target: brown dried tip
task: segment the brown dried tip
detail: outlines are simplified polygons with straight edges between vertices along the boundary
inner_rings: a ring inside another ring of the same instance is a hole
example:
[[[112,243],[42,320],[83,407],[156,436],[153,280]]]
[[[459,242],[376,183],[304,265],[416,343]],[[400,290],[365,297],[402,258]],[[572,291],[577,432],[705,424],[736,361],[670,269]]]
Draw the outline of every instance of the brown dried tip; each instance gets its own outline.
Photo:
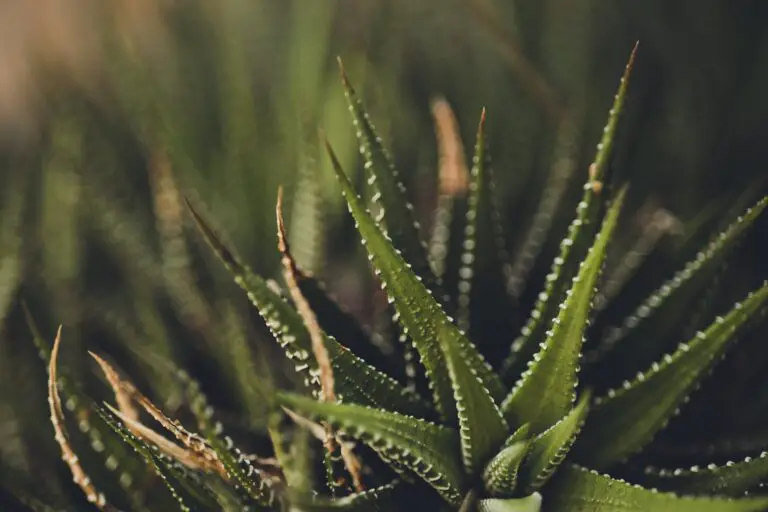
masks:
[[[188,450],[174,443],[165,437],[140,422],[129,417],[105,402],[104,405],[116,416],[121,420],[127,429],[137,437],[145,442],[152,444],[161,450],[164,454],[194,470],[208,471],[212,470],[211,465]]]
[[[342,60],[340,56],[337,56],[337,62],[339,69],[340,76],[342,80],[344,87],[350,89],[352,88],[350,83]]]
[[[118,408],[121,413],[128,418],[135,421],[139,421],[139,410],[134,406],[133,399],[137,392],[131,383],[122,380],[112,366],[95,353],[89,351],[89,354],[94,358],[101,368],[114,393]]]
[[[469,177],[464,149],[459,132],[455,116],[448,102],[443,98],[438,98],[432,101],[432,113],[434,121],[439,157],[439,191],[441,195],[459,196],[467,192]],[[481,117],[481,125],[484,121],[485,114],[485,108]]]
[[[278,248],[282,255],[283,273],[289,292],[299,314],[310,336],[313,353],[318,365],[320,382],[320,400],[327,402],[335,402],[334,379],[332,367],[329,354],[325,345],[324,336],[315,314],[302,292],[298,284],[299,271],[289,249],[282,211],[282,205],[283,191],[281,186],[278,190],[276,205],[276,220],[277,226]],[[355,489],[359,492],[364,490],[361,474],[361,465],[350,449],[342,448],[342,456],[347,470],[352,478]],[[326,425],[324,441],[327,451],[334,452],[337,442],[330,426]]]
[[[117,395],[118,391],[127,399],[138,404],[152,417],[179,440],[186,449],[181,452],[182,448],[170,442],[159,434],[146,427],[138,421],[138,412],[134,419],[121,411],[119,415],[127,427],[133,434],[147,442],[154,444],[167,455],[192,468],[215,472],[224,478],[228,479],[227,471],[215,452],[203,438],[186,430],[177,422],[169,418],[131,383],[122,379],[117,371],[102,358],[90,351],[91,356],[97,361]]]
[[[96,506],[100,510],[109,512],[118,510],[107,503],[105,497],[94,485],[79,463],[78,457],[70,445],[64,424],[64,416],[57,385],[57,362],[62,330],[61,325],[57,332],[50,358],[48,385],[48,399],[52,423],[56,440],[62,451],[62,460],[68,465],[73,477],[73,481],[85,494],[88,501]]]

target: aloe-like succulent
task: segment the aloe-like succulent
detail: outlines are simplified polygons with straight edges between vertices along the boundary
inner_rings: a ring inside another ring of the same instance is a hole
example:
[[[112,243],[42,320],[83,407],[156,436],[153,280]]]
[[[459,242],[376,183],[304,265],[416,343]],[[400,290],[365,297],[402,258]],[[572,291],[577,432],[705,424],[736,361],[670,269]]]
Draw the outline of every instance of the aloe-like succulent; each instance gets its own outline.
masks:
[[[233,447],[196,382],[184,372],[176,372],[199,426],[196,434],[174,422],[100,356],[94,355],[115,393],[117,408],[95,406],[103,425],[110,427],[162,476],[182,510],[410,510],[422,502],[431,509],[492,512],[579,511],[768,511],[768,496],[750,493],[768,478],[768,455],[764,453],[736,462],[683,469],[647,469],[636,483],[612,477],[613,470],[648,448],[745,328],[768,308],[768,283],[764,283],[704,329],[670,349],[653,330],[670,317],[670,306],[696,294],[768,204],[764,196],[659,289],[608,337],[587,340],[605,259],[628,189],[610,183],[608,164],[634,58],[634,51],[624,74],[576,212],[536,304],[519,336],[510,333],[507,358],[488,360],[483,353],[499,353],[472,342],[471,303],[473,278],[501,233],[492,194],[492,172],[485,137],[485,112],[481,117],[469,181],[455,305],[421,238],[402,183],[360,100],[344,74],[344,85],[365,162],[368,206],[358,194],[326,142],[335,173],[372,267],[392,306],[402,340],[418,357],[410,373],[380,369],[366,331],[328,296],[319,281],[302,271],[290,252],[278,200],[278,237],[288,295],[244,265],[190,203],[190,210],[203,235],[245,291],[304,381],[302,391],[261,390],[272,411],[268,428],[274,450],[274,460],[248,456]],[[116,509],[85,475],[67,439],[59,388],[72,399],[79,391],[57,384],[56,359],[62,338],[58,336],[51,354],[37,333],[35,338],[50,365],[50,406],[57,439],[76,480],[94,505],[103,510]],[[288,417],[320,441],[327,486],[319,490],[313,486],[311,444],[288,424]],[[600,375],[606,360],[611,362],[611,372],[632,368],[609,386],[581,380],[581,366],[589,365],[587,374]],[[140,421],[141,408],[177,439],[174,443]],[[427,379],[426,391],[413,384],[413,370]]]

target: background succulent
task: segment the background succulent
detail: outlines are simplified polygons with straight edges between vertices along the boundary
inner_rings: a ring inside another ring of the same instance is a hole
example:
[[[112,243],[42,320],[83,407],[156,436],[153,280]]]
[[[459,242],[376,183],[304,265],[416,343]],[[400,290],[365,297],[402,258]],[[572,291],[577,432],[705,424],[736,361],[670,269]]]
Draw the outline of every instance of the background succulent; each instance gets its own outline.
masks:
[[[763,168],[768,153],[759,136],[765,117],[765,6],[760,2],[622,2],[607,4],[543,0],[534,4],[479,1],[326,1],[307,6],[305,1],[127,2],[9,0],[0,6],[0,298],[0,508],[22,509],[15,495],[33,497],[60,510],[87,507],[51,433],[43,367],[31,344],[23,303],[33,312],[48,347],[57,323],[65,326],[59,362],[67,432],[84,468],[110,499],[123,509],[165,509],[174,504],[161,481],[91,413],[89,404],[112,400],[86,349],[104,356],[170,416],[194,425],[186,379],[175,377],[174,365],[194,376],[227,433],[248,453],[272,453],[267,402],[263,393],[273,377],[279,389],[294,389],[293,369],[263,323],[197,235],[180,189],[201,209],[204,203],[258,274],[279,278],[280,258],[273,245],[275,188],[285,183],[285,216],[291,251],[302,271],[314,275],[357,322],[316,304],[324,295],[305,289],[323,327],[365,359],[426,396],[431,395],[414,350],[401,343],[384,294],[365,266],[355,230],[315,130],[324,127],[347,174],[369,199],[354,131],[346,118],[333,60],[340,54],[389,146],[429,249],[429,263],[440,283],[441,304],[511,386],[537,348],[529,343],[521,356],[507,358],[510,342],[526,324],[582,191],[578,185],[590,162],[621,61],[636,37],[644,43],[610,164],[614,183],[632,182],[597,291],[579,380],[600,396],[702,329],[766,279],[765,215],[733,231],[722,251],[706,237],[723,231],[766,192]],[[765,323],[742,334],[737,347],[645,450],[610,471],[612,476],[652,486],[644,467],[688,467],[752,457],[766,448]],[[498,251],[477,250],[469,269],[461,269],[469,182],[461,140],[470,141],[482,104],[488,107],[485,136],[494,153]],[[693,259],[703,246],[711,256],[696,280],[665,299],[665,310],[647,323],[641,301]],[[610,346],[642,347],[650,338],[658,348],[628,355]],[[312,483],[321,490],[323,469],[314,468]],[[257,467],[274,474],[268,459]]]
[[[369,205],[359,196],[327,141],[332,165],[381,289],[385,292],[395,323],[373,334],[337,305],[319,281],[301,269],[291,252],[279,197],[277,209],[278,239],[287,291],[250,271],[190,202],[190,210],[203,235],[244,290],[300,376],[299,393],[279,391],[266,366],[242,370],[260,378],[250,397],[265,408],[266,429],[272,446],[268,458],[249,456],[232,445],[197,383],[167,361],[162,361],[197,423],[197,434],[171,419],[102,357],[93,354],[114,393],[117,408],[96,405],[56,375],[61,330],[51,351],[29,318],[41,355],[49,362],[49,398],[51,415],[64,458],[88,500],[103,510],[114,508],[109,494],[88,478],[68,438],[59,387],[95,451],[120,460],[120,467],[140,470],[119,439],[131,446],[161,477],[182,509],[277,508],[363,510],[398,510],[419,499],[437,508],[490,511],[581,510],[765,510],[768,498],[755,493],[768,474],[768,458],[759,453],[741,460],[684,469],[652,468],[653,443],[732,344],[766,309],[768,286],[765,282],[718,317],[712,300],[693,313],[709,319],[689,339],[675,340],[675,324],[690,323],[669,306],[711,287],[711,277],[768,205],[768,197],[761,197],[613,330],[601,325],[601,312],[611,308],[603,268],[628,190],[611,180],[610,157],[634,59],[633,51],[583,189],[583,197],[520,337],[479,328],[483,301],[513,301],[510,265],[501,237],[483,110],[467,184],[443,199],[431,240],[445,247],[428,251],[394,165],[342,69],[343,82],[366,168],[364,186]],[[500,288],[477,291],[479,272],[494,272]],[[457,277],[435,272],[440,260],[458,262]],[[148,426],[140,409],[175,437],[175,443]],[[453,223],[460,218],[464,228],[436,237],[434,231]],[[136,506],[142,497],[130,491],[119,498]],[[316,453],[324,469],[317,475],[312,471]],[[30,495],[19,497],[34,506]]]

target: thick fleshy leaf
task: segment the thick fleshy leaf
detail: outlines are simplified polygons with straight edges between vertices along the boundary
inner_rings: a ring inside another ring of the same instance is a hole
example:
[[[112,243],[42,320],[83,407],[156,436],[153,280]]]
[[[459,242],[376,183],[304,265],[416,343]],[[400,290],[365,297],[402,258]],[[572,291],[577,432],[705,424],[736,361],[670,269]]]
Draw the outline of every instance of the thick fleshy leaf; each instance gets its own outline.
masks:
[[[493,170],[485,133],[485,110],[483,110],[478,128],[473,165],[470,178],[468,204],[459,273],[456,321],[461,330],[467,332],[478,348],[489,360],[500,360],[505,354],[508,333],[512,326],[510,315],[494,315],[494,311],[514,308],[505,284],[506,276],[511,272],[494,194]],[[492,301],[498,301],[498,308],[487,308],[483,306]]]
[[[591,354],[590,359],[604,358],[597,364],[596,372],[612,377],[614,386],[621,377],[638,371],[644,368],[664,353],[665,348],[664,344],[669,340],[669,333],[680,323],[678,304],[695,302],[706,288],[722,263],[750,227],[768,206],[768,195],[750,208],[729,227],[713,239],[710,244],[682,269],[650,296],[630,315],[624,320],[622,325],[609,331],[597,354]]]
[[[199,228],[215,252],[234,276],[236,282],[244,289],[277,340],[285,351],[288,358],[296,362],[296,370],[305,376],[305,382],[310,389],[317,390],[317,363],[311,355],[312,351],[310,336],[299,314],[267,281],[255,274],[230,251],[196,211],[190,205],[190,209]],[[336,394],[340,400],[426,417],[430,415],[430,407],[417,395],[357,357],[331,337],[325,336],[325,343],[331,359],[335,381]]]
[[[484,470],[483,475],[483,481],[485,489],[490,496],[499,497],[510,497],[515,493],[517,486],[518,474],[520,466],[527,454],[530,446],[530,442],[520,441],[504,447],[497,455],[493,457]]]
[[[580,268],[553,324],[541,349],[534,357],[529,367],[504,402],[502,410],[509,421],[514,424],[530,423],[533,434],[541,433],[561,419],[571,410],[575,397],[579,358],[597,281],[602,267],[609,241],[617,223],[626,192],[626,186],[617,195],[613,201],[603,223],[602,227]]]
[[[670,419],[715,363],[719,361],[742,327],[758,312],[764,309],[768,300],[768,282],[761,287],[752,293],[741,303],[737,303],[725,317],[719,317],[704,331],[698,333],[691,341],[681,344],[675,352],[667,355],[659,362],[630,382],[626,381],[621,389],[608,391],[606,396],[598,398],[574,450],[578,461],[598,469],[607,468],[643,448]]]
[[[648,511],[659,512],[757,512],[765,510],[768,505],[768,497],[757,497],[736,499],[713,497],[689,497],[647,489],[621,481],[575,465],[569,465],[559,470],[551,485],[547,489],[547,497],[544,503],[544,511],[559,512],[563,511],[574,512],[644,512]]]
[[[457,424],[455,399],[445,354],[447,347],[454,347],[463,355],[465,364],[489,392],[494,401],[500,401],[505,392],[503,384],[477,350],[454,324],[397,249],[392,246],[391,239],[380,230],[349,182],[329,144],[328,149],[342,190],[373,265],[390,299],[394,304],[401,323],[417,349],[430,382],[438,411],[448,423]]]
[[[577,437],[588,413],[591,393],[585,392],[574,409],[560,421],[534,439],[531,444],[530,450],[520,471],[520,485],[523,493],[528,494],[541,488],[564,459]]]
[[[477,507],[478,512],[540,512],[542,505],[542,496],[536,493],[524,498],[506,499],[484,499],[479,501]]]
[[[722,465],[711,464],[699,467],[695,466],[685,469],[665,469],[647,468],[644,475],[644,483],[651,485],[662,490],[671,490],[694,494],[714,494],[738,497],[759,484],[768,480],[768,451],[764,451],[755,457],[748,457],[742,461],[734,462],[730,461]]]
[[[466,363],[467,357],[454,338],[449,335],[440,337],[444,344],[443,348],[456,402],[462,451],[462,458],[466,472],[471,475],[475,474],[502,443],[508,433],[508,426],[500,411],[490,394],[481,381]]]
[[[340,69],[346,97],[360,147],[360,152],[364,159],[367,178],[367,185],[370,189],[373,203],[379,210],[377,221],[394,243],[403,253],[406,260],[410,262],[415,273],[423,279],[431,289],[435,280],[428,262],[426,245],[421,241],[419,234],[419,226],[414,217],[414,210],[406,196],[405,188],[401,181],[391,158],[377,134],[369,116],[351,84],[339,59]]]
[[[455,430],[411,417],[383,410],[354,405],[320,402],[293,394],[280,393],[277,400],[280,404],[302,416],[329,423],[335,430],[366,443],[386,460],[391,459],[418,475],[431,485],[449,502],[455,504],[460,503],[464,486],[464,476],[459,463],[460,444],[458,434]]]
[[[549,324],[558,314],[558,306],[564,298],[569,285],[589,247],[603,211],[608,165],[621,112],[626,98],[630,76],[634,63],[637,47],[635,46],[627,64],[611,109],[594,161],[590,166],[588,179],[584,186],[584,194],[577,208],[576,216],[570,225],[566,237],[561,241],[558,255],[554,260],[543,291],[539,295],[530,317],[518,338],[513,341],[510,353],[502,365],[502,373],[506,381],[516,379],[525,369],[525,365],[536,352],[539,344],[545,340]]]

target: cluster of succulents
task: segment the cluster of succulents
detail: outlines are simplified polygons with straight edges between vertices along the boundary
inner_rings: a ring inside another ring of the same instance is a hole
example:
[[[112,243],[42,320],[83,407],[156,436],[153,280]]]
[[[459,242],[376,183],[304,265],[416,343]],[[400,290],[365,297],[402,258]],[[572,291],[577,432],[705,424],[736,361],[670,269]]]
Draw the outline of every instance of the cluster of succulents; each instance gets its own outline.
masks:
[[[631,457],[648,449],[742,332],[768,309],[768,283],[763,283],[708,326],[673,347],[634,338],[636,333],[653,338],[654,323],[714,271],[765,209],[768,197],[762,197],[671,279],[661,285],[611,337],[588,341],[606,256],[621,214],[628,187],[611,181],[609,161],[634,59],[634,51],[621,82],[576,212],[520,336],[509,333],[506,358],[489,358],[500,350],[473,341],[471,306],[473,279],[487,251],[499,250],[500,216],[494,203],[492,167],[485,136],[485,111],[480,119],[469,181],[462,243],[458,245],[458,275],[451,290],[425,247],[401,181],[359,98],[344,74],[344,86],[365,162],[367,204],[359,195],[326,142],[335,173],[376,277],[390,302],[408,369],[379,369],[386,357],[372,349],[367,331],[333,301],[320,281],[300,268],[288,244],[279,198],[277,207],[278,243],[284,269],[285,289],[251,272],[191,202],[187,205],[201,233],[250,299],[301,378],[293,392],[270,387],[259,391],[269,410],[267,428],[273,451],[268,457],[250,456],[233,445],[199,385],[190,375],[167,364],[197,422],[194,430],[172,419],[104,358],[92,353],[115,394],[115,406],[87,401],[77,387],[57,376],[57,354],[66,348],[66,328],[50,348],[28,316],[40,352],[49,365],[49,400],[54,433],[75,481],[98,510],[116,510],[120,508],[160,510],[165,504],[144,503],[131,485],[121,498],[102,492],[86,473],[71,445],[65,423],[65,410],[75,411],[91,437],[91,445],[113,460],[126,461],[125,472],[144,462],[161,477],[181,510],[409,510],[422,503],[431,510],[498,512],[570,511],[768,511],[768,495],[760,495],[760,484],[768,479],[768,456],[765,452],[739,461],[684,469],[647,469],[636,482],[611,476]],[[610,386],[598,380],[608,360],[619,376]],[[620,375],[629,360],[648,365]],[[150,426],[149,419],[167,431],[164,435]],[[28,506],[45,509],[29,497]]]

